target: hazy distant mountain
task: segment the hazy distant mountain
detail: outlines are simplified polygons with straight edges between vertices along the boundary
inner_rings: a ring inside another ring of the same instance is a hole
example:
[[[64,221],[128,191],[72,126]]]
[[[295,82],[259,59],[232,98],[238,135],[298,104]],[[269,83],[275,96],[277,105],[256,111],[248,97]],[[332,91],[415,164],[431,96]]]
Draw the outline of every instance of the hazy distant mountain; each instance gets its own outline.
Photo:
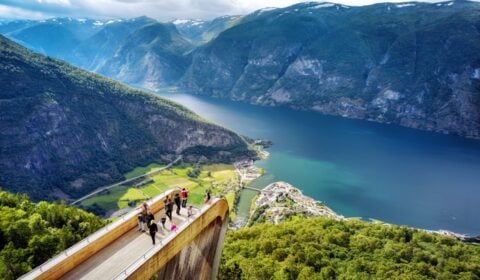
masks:
[[[120,51],[122,47],[126,42],[126,38],[136,30],[148,24],[156,23],[156,20],[146,17],[132,18],[134,19],[112,21],[104,23],[102,28],[96,33],[82,42],[72,50],[73,55],[69,60],[69,62],[86,69],[96,71],[105,66],[105,64],[108,60],[113,58],[116,53]]]
[[[121,19],[103,21],[87,19],[56,18],[43,21],[26,21],[4,22],[0,26],[0,31],[12,39],[33,50],[49,56],[61,59],[88,70],[98,72],[130,84],[154,90],[164,85],[177,81],[183,74],[188,65],[189,59],[185,54],[194,48],[189,40],[180,35],[172,23],[160,23],[153,19],[146,17],[139,17],[127,20]]]
[[[17,26],[11,23],[12,27],[16,27],[16,29],[11,28],[9,31],[1,29],[3,34],[4,34],[25,46],[33,50],[43,54],[66,60],[72,59],[72,50],[82,41],[91,36],[99,30],[104,23],[100,21],[85,19],[59,18],[44,20],[35,22],[29,21],[18,21]]]
[[[327,114],[395,123],[410,127],[454,133],[466,136],[480,137],[480,3],[463,1],[430,4],[420,3],[379,4],[359,7],[351,7],[337,4],[308,2],[281,9],[263,9],[244,17],[240,23],[222,33],[212,41],[196,50],[182,83],[190,92],[266,105],[287,105],[294,108],[313,110]]]
[[[0,20],[0,33],[8,35],[10,33],[30,26],[37,23],[36,21],[28,20],[13,20],[15,21],[7,20]]]
[[[114,57],[104,63],[104,66],[97,70],[98,72],[121,81],[144,88],[154,90],[166,85],[170,85],[178,80],[184,73],[189,63],[189,58],[185,55],[194,48],[190,42],[180,35],[173,24],[164,24],[156,22],[143,26],[128,36],[126,40]]]
[[[182,20],[178,19],[172,22],[176,27],[181,35],[182,35],[189,39],[193,44],[199,45],[208,42],[214,38],[223,31],[237,24],[241,20],[242,16],[222,16],[209,21],[199,20]]]
[[[29,193],[33,198],[76,197],[102,185],[123,179],[123,173],[136,167],[157,160],[172,160],[179,154],[184,154],[184,160],[197,162],[201,160],[227,161],[250,154],[248,147],[244,140],[233,132],[207,122],[181,106],[153,95],[126,87],[118,83],[58,61],[31,52],[4,37],[0,36],[0,177],[0,186],[9,190]]]

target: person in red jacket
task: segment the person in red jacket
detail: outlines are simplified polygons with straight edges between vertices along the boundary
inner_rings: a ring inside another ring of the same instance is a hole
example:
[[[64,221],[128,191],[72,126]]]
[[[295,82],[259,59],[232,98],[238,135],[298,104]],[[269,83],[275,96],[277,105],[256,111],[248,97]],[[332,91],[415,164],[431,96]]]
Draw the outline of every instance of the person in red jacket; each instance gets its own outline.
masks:
[[[183,188],[181,192],[180,191],[180,195],[182,200],[182,208],[186,208],[188,196],[188,190],[185,188]]]

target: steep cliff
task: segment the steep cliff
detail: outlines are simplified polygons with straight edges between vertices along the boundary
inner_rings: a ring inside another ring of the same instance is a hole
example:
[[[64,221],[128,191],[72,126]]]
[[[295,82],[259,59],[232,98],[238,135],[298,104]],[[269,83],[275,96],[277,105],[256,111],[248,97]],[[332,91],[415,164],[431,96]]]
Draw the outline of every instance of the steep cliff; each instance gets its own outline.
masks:
[[[465,1],[455,1],[435,4],[419,3],[407,3],[399,4],[387,3],[358,7],[351,7],[337,4],[308,2],[281,9],[261,10],[245,17],[242,22],[225,31],[212,41],[196,50],[182,83],[184,87],[192,92],[270,106],[284,105],[299,109],[312,110],[327,114],[398,124],[415,128],[439,131],[480,138],[480,3]]]
[[[178,80],[183,74],[188,66],[189,62],[186,52],[190,51],[193,47],[187,40],[180,35],[173,24],[164,24],[156,22],[146,25],[136,30],[126,38],[124,43],[115,55],[104,63],[104,66],[98,69],[98,72],[105,75],[127,83],[151,90],[155,90],[162,86],[169,85]]]
[[[85,193],[94,188],[123,178],[122,174],[136,166],[153,161],[170,160],[183,153],[185,160],[196,161],[200,160],[229,161],[252,153],[242,138],[232,132],[203,120],[185,108],[147,93],[129,88],[120,84],[52,59],[33,53],[3,37],[0,37],[0,111],[0,184],[9,190],[29,193],[33,198],[74,197]]]

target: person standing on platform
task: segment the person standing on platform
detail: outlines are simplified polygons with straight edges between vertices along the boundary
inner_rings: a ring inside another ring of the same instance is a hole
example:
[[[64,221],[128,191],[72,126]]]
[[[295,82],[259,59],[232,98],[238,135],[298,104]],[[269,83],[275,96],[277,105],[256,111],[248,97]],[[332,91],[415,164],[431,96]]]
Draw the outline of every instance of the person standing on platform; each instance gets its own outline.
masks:
[[[152,243],[153,245],[157,244],[155,242],[156,233],[158,232],[158,228],[157,225],[154,220],[151,220],[149,225],[149,229],[150,235],[152,239]]]
[[[168,217],[170,221],[172,221],[172,217],[173,205],[172,201],[171,201],[169,196],[168,195],[164,202],[165,212],[166,216]]]
[[[144,225],[146,222],[148,226],[147,220],[147,216],[150,209],[149,204],[148,206],[147,202],[143,202],[143,204],[136,208],[140,210],[140,211],[138,219],[139,223],[139,231],[145,232]],[[142,217],[139,216],[141,215]]]
[[[166,221],[166,215],[164,215],[163,217],[162,215],[161,221],[163,229],[166,229],[165,225]]]
[[[154,220],[155,218],[152,212],[150,211],[148,211],[147,219],[146,222],[148,226],[151,222],[155,222]]]
[[[188,208],[187,215],[189,217],[193,216],[193,209],[191,204]]]
[[[188,190],[185,188],[184,187],[180,193],[182,201],[182,208],[186,208],[188,196]]]
[[[211,194],[210,190],[207,190],[206,193],[204,200],[205,204],[209,203],[211,199]]]
[[[177,207],[176,211],[177,215],[180,215],[181,204],[181,200],[179,192],[178,194],[177,192],[174,196],[174,200]]]
[[[143,216],[140,212],[138,215],[138,231],[140,231],[145,232],[144,227],[144,221]]]

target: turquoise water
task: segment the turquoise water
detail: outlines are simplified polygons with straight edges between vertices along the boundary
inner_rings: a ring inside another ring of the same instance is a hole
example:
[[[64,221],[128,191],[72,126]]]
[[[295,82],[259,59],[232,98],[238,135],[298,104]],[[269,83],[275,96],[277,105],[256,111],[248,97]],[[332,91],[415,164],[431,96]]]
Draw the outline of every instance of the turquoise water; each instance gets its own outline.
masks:
[[[480,141],[410,129],[402,127],[321,115],[316,113],[296,111],[285,108],[260,107],[236,102],[175,93],[160,95],[186,106],[205,118],[250,137],[271,139],[275,144],[268,150],[272,155],[266,160],[257,163],[268,171],[266,176],[253,184],[257,187],[263,187],[271,182],[281,180],[286,181],[301,189],[303,193],[324,202],[341,215],[378,219],[387,222],[431,229],[446,229],[469,234],[480,234]],[[249,191],[240,202],[242,210],[249,206],[254,193]]]

